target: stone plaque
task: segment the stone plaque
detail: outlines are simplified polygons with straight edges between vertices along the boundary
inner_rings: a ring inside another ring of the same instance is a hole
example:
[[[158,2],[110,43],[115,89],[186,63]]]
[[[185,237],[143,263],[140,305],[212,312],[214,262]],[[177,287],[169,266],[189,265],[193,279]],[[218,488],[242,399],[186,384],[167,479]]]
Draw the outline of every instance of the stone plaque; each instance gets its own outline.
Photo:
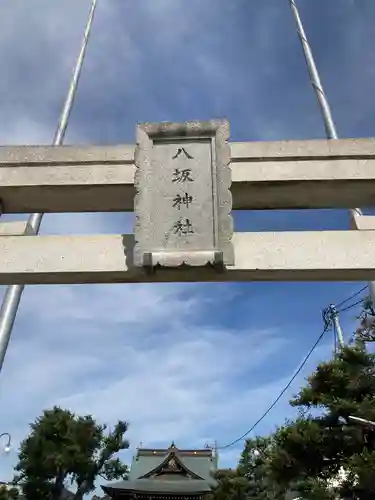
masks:
[[[137,127],[135,158],[136,171],[135,176],[135,234],[134,265],[152,267],[158,266],[175,267],[183,264],[192,266],[219,265],[234,265],[234,255],[231,240],[233,232],[233,226],[231,214],[232,202],[230,190],[231,181],[229,135],[229,122],[215,120],[207,122],[189,122],[182,124],[167,123],[155,124],[142,124]]]

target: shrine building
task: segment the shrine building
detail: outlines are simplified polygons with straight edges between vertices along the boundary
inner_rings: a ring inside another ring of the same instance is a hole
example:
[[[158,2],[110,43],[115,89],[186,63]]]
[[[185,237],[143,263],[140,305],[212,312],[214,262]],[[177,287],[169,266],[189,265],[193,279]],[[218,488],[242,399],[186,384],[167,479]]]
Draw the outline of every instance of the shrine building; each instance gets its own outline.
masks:
[[[168,449],[147,449],[139,448],[133,459],[128,480],[113,483],[102,487],[107,496],[114,499],[175,500],[203,500],[217,484],[213,474],[218,469],[217,456],[213,449],[209,448],[194,450],[188,450],[178,449],[173,442]]]

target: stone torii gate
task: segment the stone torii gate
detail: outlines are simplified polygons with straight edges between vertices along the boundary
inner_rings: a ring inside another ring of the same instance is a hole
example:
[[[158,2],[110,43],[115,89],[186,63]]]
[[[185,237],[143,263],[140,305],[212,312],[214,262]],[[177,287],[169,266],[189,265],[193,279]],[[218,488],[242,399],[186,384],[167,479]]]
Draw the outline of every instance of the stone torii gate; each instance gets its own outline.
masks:
[[[229,126],[227,121],[145,124],[137,126],[136,145],[100,146],[32,146],[0,147],[0,195],[3,213],[135,211],[136,219],[134,234],[94,235],[34,235],[26,222],[0,222],[0,284],[60,284],[192,281],[357,281],[375,280],[375,227],[373,217],[362,217],[351,222],[360,231],[233,232],[231,210],[344,208],[375,205],[375,139],[315,140],[306,141],[229,143]]]

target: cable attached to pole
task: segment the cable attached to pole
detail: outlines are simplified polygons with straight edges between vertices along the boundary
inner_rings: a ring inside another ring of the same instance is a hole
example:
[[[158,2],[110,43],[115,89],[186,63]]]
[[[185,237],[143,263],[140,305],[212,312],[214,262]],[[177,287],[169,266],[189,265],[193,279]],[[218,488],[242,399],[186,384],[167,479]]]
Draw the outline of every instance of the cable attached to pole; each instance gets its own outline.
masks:
[[[339,313],[347,311],[360,304],[363,303],[366,298],[367,297],[362,297],[362,298],[354,303],[351,304],[346,307],[339,310],[338,311]]]
[[[275,406],[289,388],[301,371],[319,343],[327,331],[332,327],[334,335],[334,340],[335,352],[337,347],[337,340],[339,343],[341,348],[345,347],[343,335],[338,318],[338,313],[350,309],[364,300],[362,299],[358,302],[338,311],[337,306],[330,304],[332,305],[322,310],[322,317],[324,325],[324,329],[310,350],[293,376],[274,401],[248,431],[233,441],[226,445],[217,447],[220,450],[225,449],[233,446],[243,439],[257,427]],[[338,306],[345,304],[352,299],[357,296],[367,288],[367,285],[360,290],[349,297],[340,302]]]
[[[341,301],[340,303],[336,304],[336,306],[339,310],[340,307],[348,302],[357,296],[369,287],[366,285],[356,292],[349,297]]]
[[[250,434],[263,420],[276,405],[289,388],[300,373],[327,331],[329,327],[328,325],[325,325],[323,332],[321,333],[316,341],[309,351],[300,365],[297,370],[283,389],[278,396],[257,421],[253,424],[251,428],[242,435],[233,441],[226,445],[222,446],[218,446],[218,450],[226,449],[236,444]]]

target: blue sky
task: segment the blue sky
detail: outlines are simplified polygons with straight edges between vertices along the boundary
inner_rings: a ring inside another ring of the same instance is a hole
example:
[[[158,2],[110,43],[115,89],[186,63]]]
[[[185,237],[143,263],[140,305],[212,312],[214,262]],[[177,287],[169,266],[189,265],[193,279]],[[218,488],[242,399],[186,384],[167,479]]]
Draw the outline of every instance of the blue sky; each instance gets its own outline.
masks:
[[[145,446],[167,446],[173,439],[178,446],[195,447],[216,440],[221,446],[245,432],[278,395],[322,330],[321,310],[332,302],[338,302],[361,287],[361,283],[260,283],[234,284],[173,284],[27,287],[23,298],[0,382],[0,430],[11,432],[15,447],[26,434],[28,425],[45,408],[56,403],[81,413],[91,413],[101,421],[112,424],[118,419],[129,420],[131,450],[123,456],[128,461],[141,440]],[[146,121],[178,121],[227,117],[231,124],[231,141],[324,138],[324,130],[309,80],[287,0],[100,0],[83,76],[65,143],[134,143],[135,123]],[[2,71],[0,82],[0,143],[5,144],[49,144],[52,139],[90,6],[90,0],[2,0],[0,22],[0,60]],[[374,0],[299,0],[298,4],[341,137],[372,137],[375,124],[375,76],[374,27],[375,5]],[[236,230],[287,230],[348,228],[347,211],[280,211],[235,214]],[[41,233],[120,233],[132,230],[132,214],[46,215]],[[287,402],[319,360],[329,357],[334,343],[329,333],[283,400],[257,428],[257,434],[267,433],[293,414]],[[16,453],[0,457],[0,480],[11,479]],[[221,466],[234,466],[242,447],[242,443],[221,453]],[[341,316],[345,335],[349,337],[354,328],[356,309]]]

